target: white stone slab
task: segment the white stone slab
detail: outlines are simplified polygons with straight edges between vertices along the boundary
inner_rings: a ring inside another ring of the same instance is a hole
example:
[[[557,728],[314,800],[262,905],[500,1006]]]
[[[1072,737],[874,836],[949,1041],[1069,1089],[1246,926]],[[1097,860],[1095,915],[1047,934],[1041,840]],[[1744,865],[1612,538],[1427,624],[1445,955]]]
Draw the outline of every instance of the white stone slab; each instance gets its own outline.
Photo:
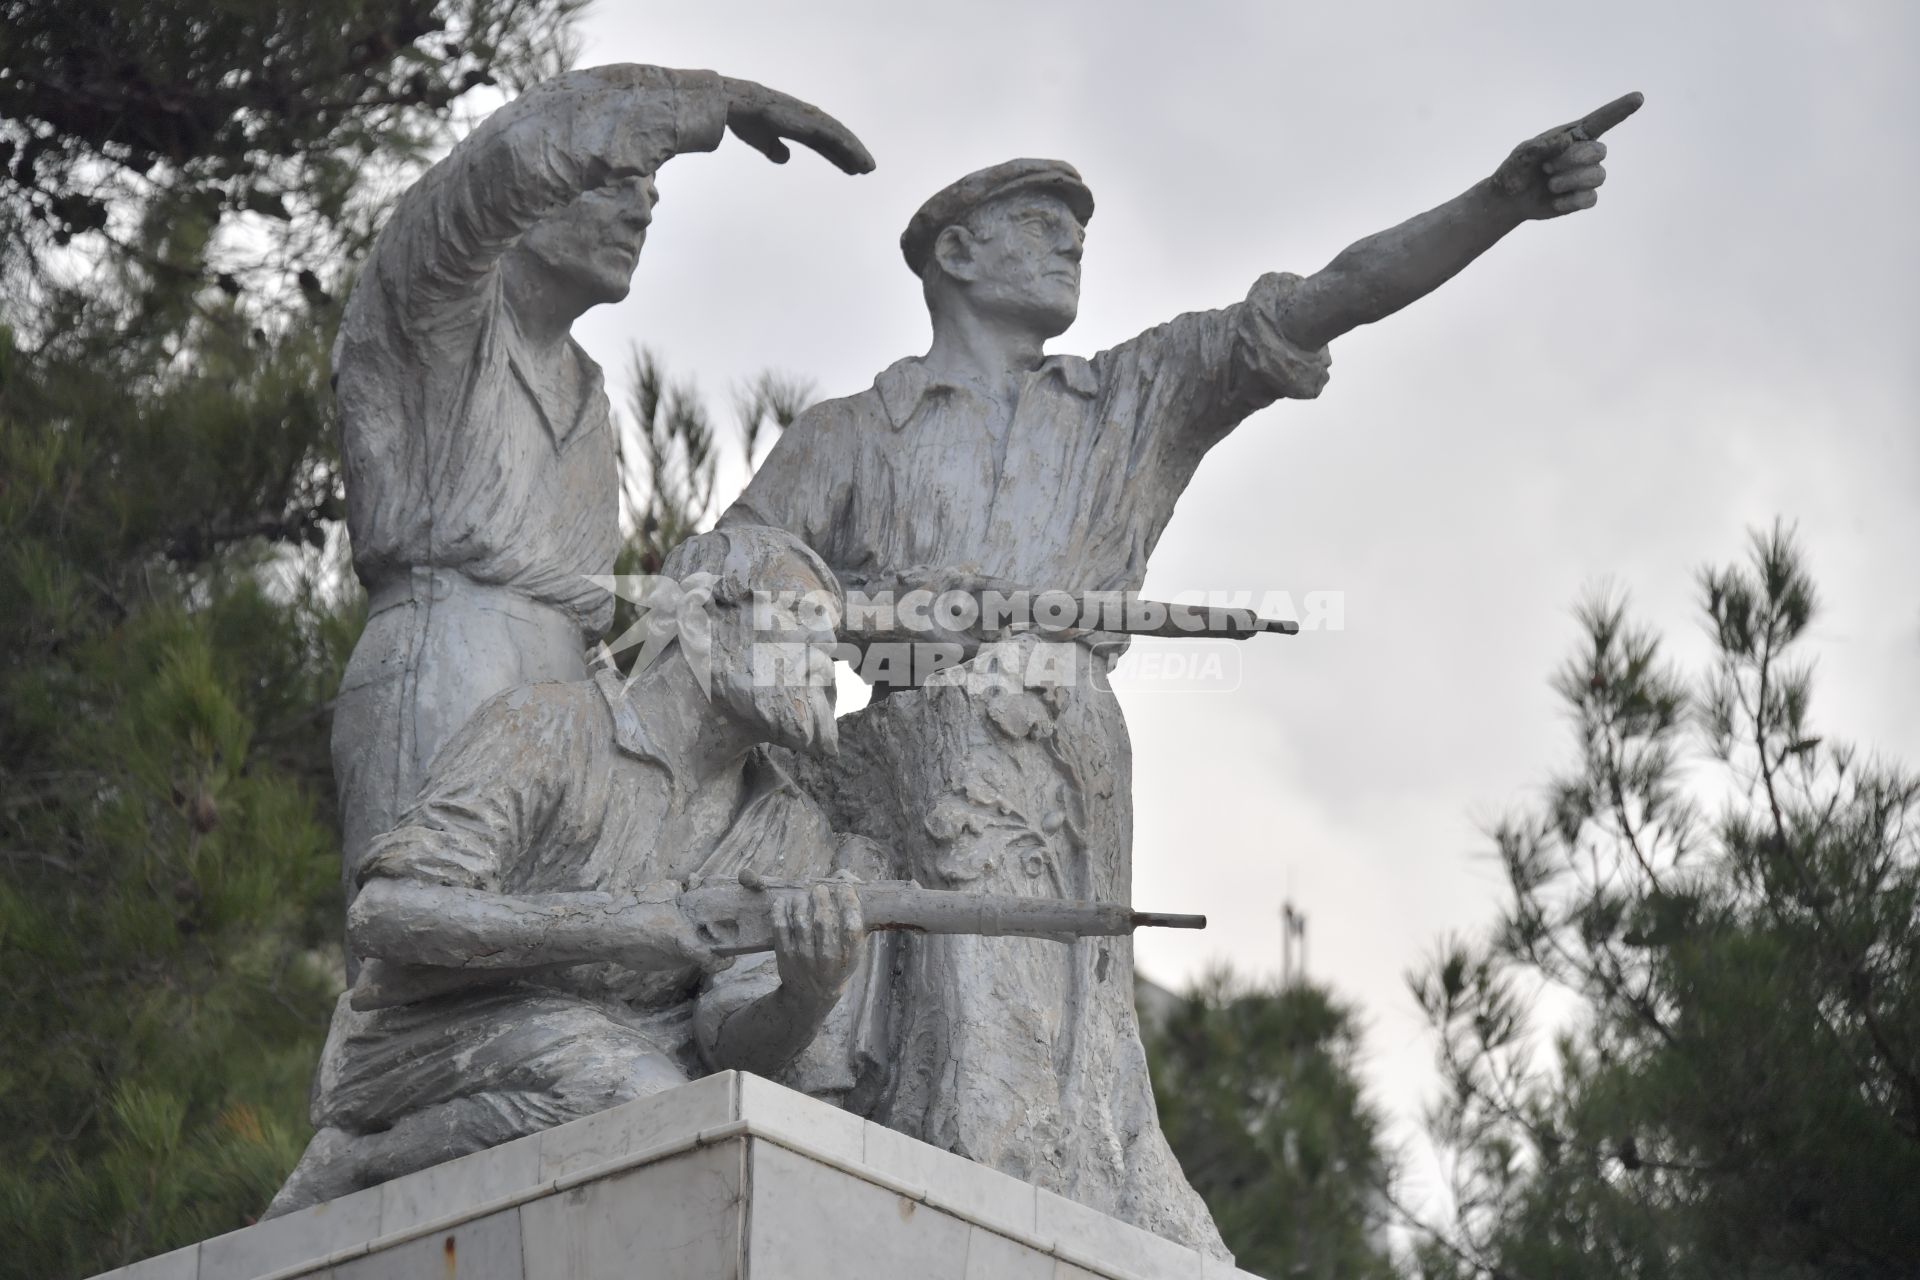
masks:
[[[652,1163],[527,1203],[520,1208],[525,1280],[727,1280],[743,1276],[742,1232],[746,1206],[746,1141],[737,1139]],[[400,1280],[405,1273],[395,1271],[378,1280]]]
[[[858,1117],[757,1076],[744,1073],[733,1073],[739,1084],[739,1116],[751,1122],[757,1134],[766,1134],[801,1149],[857,1165],[864,1157],[867,1123]]]
[[[805,1280],[1254,1280],[1240,1271],[946,1151],[923,1144],[756,1077],[724,1073],[632,1104],[120,1270],[98,1280],[399,1280],[448,1275],[487,1280]]]
[[[969,1231],[964,1280],[1054,1280],[1056,1259],[981,1226],[972,1226]]]
[[[729,1123],[738,1117],[737,1085],[743,1077],[726,1071],[540,1134],[540,1181],[547,1182],[572,1175],[676,1141],[690,1140],[700,1132]]]
[[[1080,1262],[1089,1262],[1137,1280],[1202,1280],[1202,1254],[1099,1213],[1041,1188],[1036,1195],[1036,1234],[1041,1241],[1054,1244],[1059,1252]]]
[[[524,1280],[527,1274],[523,1261],[520,1210],[516,1208],[482,1217],[351,1262],[335,1266],[326,1275],[328,1280],[394,1280],[398,1277],[453,1278],[460,1280]]]
[[[197,1280],[251,1280],[300,1263],[323,1263],[333,1254],[379,1236],[382,1188],[371,1188],[202,1242]]]
[[[865,1124],[862,1166],[924,1191],[942,1208],[957,1211],[969,1220],[1015,1234],[1032,1236],[1036,1226],[1036,1187],[872,1123]]]
[[[387,1236],[447,1219],[453,1215],[507,1198],[542,1183],[542,1135],[535,1135],[448,1162],[382,1185],[380,1235]]]
[[[755,1280],[845,1280],[850,1276],[910,1276],[918,1280],[964,1280],[970,1225],[963,1220],[765,1140],[755,1140],[752,1151],[753,1205],[748,1248]]]

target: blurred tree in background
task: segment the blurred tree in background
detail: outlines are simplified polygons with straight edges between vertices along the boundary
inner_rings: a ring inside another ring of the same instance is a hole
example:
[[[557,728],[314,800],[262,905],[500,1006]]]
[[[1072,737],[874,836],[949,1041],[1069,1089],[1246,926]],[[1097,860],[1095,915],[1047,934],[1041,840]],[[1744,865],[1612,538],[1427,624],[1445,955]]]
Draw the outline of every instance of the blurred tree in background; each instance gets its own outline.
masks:
[[[210,284],[233,296],[272,287],[283,273],[310,294],[343,269],[384,200],[367,189],[369,169],[399,172],[443,141],[449,107],[470,89],[500,83],[518,89],[571,61],[570,20],[582,0],[394,0],[376,7],[340,0],[288,6],[121,0],[0,0],[0,213],[10,286],[59,279],[48,250],[79,242],[95,261],[102,249],[142,278],[120,278],[118,291],[172,303],[172,321]],[[220,248],[208,242],[240,221],[248,223],[245,242]],[[139,300],[116,295],[109,307]]]
[[[1709,670],[1689,679],[1662,660],[1656,636],[1630,624],[1619,600],[1605,597],[1584,608],[1585,646],[1554,682],[1577,730],[1578,766],[1554,778],[1539,809],[1495,830],[1509,898],[1497,931],[1485,946],[1450,945],[1413,985],[1437,1031],[1448,1091],[1432,1122],[1453,1179],[1452,1215],[1431,1228],[1420,1253],[1426,1275],[1458,1277],[1891,1277],[1920,1275],[1920,787],[1907,772],[1827,739],[1810,718],[1810,665],[1801,654],[1816,596],[1793,539],[1778,528],[1755,539],[1747,565],[1704,572],[1699,588],[1715,653]],[[1546,1062],[1529,1037],[1528,1004],[1543,991],[1573,1000],[1574,1017]]]
[[[526,83],[559,66],[576,0],[317,0],[293,6],[138,0],[0,0],[0,819],[0,1273],[38,1278],[85,1274],[243,1224],[263,1206],[306,1139],[305,1093],[338,978],[337,846],[327,754],[328,701],[360,621],[335,529],[341,510],[327,363],[338,303],[389,199],[447,137],[452,104],[477,85]]]
[[[1380,1144],[1380,1122],[1363,1100],[1357,1074],[1360,1037],[1354,1014],[1323,988],[1306,982],[1268,990],[1245,985],[1223,968],[1159,1011],[1143,1009],[1143,1029],[1162,1128],[1190,1182],[1206,1201],[1239,1268],[1276,1280],[1363,1280],[1394,1277],[1385,1239],[1386,1202],[1380,1197],[1390,1172]]]
[[[621,459],[622,519],[632,535],[616,573],[656,574],[669,551],[717,515],[715,497],[720,454],[710,413],[692,383],[672,382],[656,353],[636,345],[630,352],[628,370],[629,397],[626,420],[617,423]],[[735,424],[742,456],[750,467],[772,437],[785,429],[811,403],[812,384],[802,378],[763,371],[734,393]]]
[[[688,536],[707,527],[719,513],[715,499],[722,454],[711,413],[692,383],[671,380],[657,354],[637,345],[630,350],[628,369],[629,397],[625,415],[615,415],[620,459],[622,520],[629,536],[615,563],[616,576],[657,575],[668,553]],[[805,379],[764,371],[734,391],[735,422],[741,454],[749,469],[760,455],[762,445],[787,427],[809,404],[813,388]],[[629,674],[642,649],[637,641],[628,641],[642,610],[629,593],[616,593],[615,617],[610,631],[613,662]]]

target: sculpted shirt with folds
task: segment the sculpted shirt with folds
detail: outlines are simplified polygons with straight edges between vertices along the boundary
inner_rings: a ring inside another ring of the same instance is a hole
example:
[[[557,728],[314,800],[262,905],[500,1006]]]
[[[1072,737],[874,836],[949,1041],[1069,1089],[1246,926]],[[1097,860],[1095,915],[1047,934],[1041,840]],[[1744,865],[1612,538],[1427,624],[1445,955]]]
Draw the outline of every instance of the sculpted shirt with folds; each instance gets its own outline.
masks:
[[[537,684],[501,694],[475,715],[440,754],[417,802],[394,830],[374,841],[360,870],[361,881],[384,877],[503,894],[581,893],[630,894],[671,881],[734,876],[748,866],[773,879],[823,875],[832,859],[833,837],[819,809],[758,749],[739,767],[703,779],[646,733],[617,675],[602,672],[589,681]],[[491,1144],[611,1104],[574,1083],[644,1059],[652,1072],[674,1083],[705,1072],[691,1037],[692,1002],[711,985],[696,968],[641,973],[601,962],[519,976],[509,973],[454,993],[360,1013],[342,1001],[324,1054],[315,1093],[315,1122],[368,1133],[426,1108],[467,1098],[469,1117]],[[771,989],[771,965],[742,962],[718,980],[730,1005]]]
[[[558,397],[534,386],[523,338],[504,299],[499,260],[526,228],[612,177],[650,172],[675,153],[715,149],[723,135],[727,100],[714,73],[604,67],[560,76],[501,109],[401,199],[353,294],[335,354],[351,537],[359,576],[372,587],[414,566],[456,569],[485,584],[507,586],[565,611],[592,635],[611,621],[612,597],[580,576],[609,572],[619,546],[615,445],[599,368],[573,343]],[[571,415],[550,416],[547,399],[578,404]],[[637,101],[630,87],[643,81],[661,92]]]
[[[787,431],[727,520],[780,524],[808,540],[851,585],[915,579],[915,570],[961,569],[1040,589],[1139,589],[1152,551],[1203,454],[1245,416],[1283,396],[1315,396],[1326,379],[1326,353],[1296,349],[1278,329],[1296,277],[1266,275],[1240,305],[1181,317],[1093,358],[1052,357],[1027,378],[1010,416],[970,389],[933,379],[917,359],[886,369],[870,391],[814,407]],[[1227,1253],[1204,1203],[1188,1184],[1160,1131],[1132,1002],[1131,939],[904,938],[894,967],[889,1077],[863,1115],[1216,1257]],[[1038,659],[1077,651],[1030,635],[988,647],[972,661],[842,719],[838,760],[808,763],[806,780],[838,826],[870,837],[895,857],[894,871],[933,887],[1124,902],[1131,898],[1130,756],[1124,719],[1112,694],[1096,683],[1034,688],[977,678],[990,669],[1032,673]]]
[[[415,805],[395,830],[373,841],[360,878],[393,877],[510,895],[567,892],[633,893],[666,882],[732,876],[748,865],[778,879],[831,860],[831,839],[823,815],[757,750],[746,767],[701,780],[652,739],[626,697],[619,675],[601,671],[590,681],[533,685],[503,693],[479,713],[442,752]],[[684,990],[700,976],[693,970],[643,977],[609,964],[581,966],[538,979],[538,985],[645,1004],[654,989]]]
[[[1052,355],[1027,379],[1010,420],[996,413],[988,399],[965,387],[932,378],[918,359],[903,359],[880,374],[871,390],[813,407],[784,434],[724,522],[777,524],[803,537],[854,585],[916,567],[965,569],[1039,589],[1138,590],[1149,557],[1204,454],[1246,416],[1282,397],[1313,397],[1325,380],[1326,354],[1301,350],[1281,336],[1277,320],[1299,278],[1277,273],[1260,278],[1244,302],[1220,310],[1186,314],[1091,358]]]

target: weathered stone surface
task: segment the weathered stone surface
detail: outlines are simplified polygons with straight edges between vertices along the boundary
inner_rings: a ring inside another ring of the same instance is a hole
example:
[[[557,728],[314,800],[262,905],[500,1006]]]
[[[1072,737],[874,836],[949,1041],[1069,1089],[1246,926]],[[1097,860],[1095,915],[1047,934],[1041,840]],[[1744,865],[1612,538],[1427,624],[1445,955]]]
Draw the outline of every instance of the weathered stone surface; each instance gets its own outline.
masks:
[[[640,1275],[666,1280],[713,1280],[744,1275],[742,1233],[747,1203],[747,1141],[736,1139],[671,1157],[527,1203],[520,1210],[528,1280],[597,1280]]]
[[[802,1149],[848,1163],[860,1163],[864,1157],[867,1126],[857,1117],[836,1108],[818,1106],[803,1095],[759,1077],[743,1073],[737,1075],[740,1113],[752,1116],[757,1130]]]
[[[335,1253],[380,1235],[382,1190],[375,1188],[354,1193],[295,1213],[205,1241],[201,1244],[197,1280],[254,1280],[294,1261],[323,1261]]]
[[[449,743],[404,819],[369,845],[348,939],[366,962],[336,1009],[313,1091],[314,1140],[268,1211],[273,1217],[658,1093],[718,1068],[782,1072],[818,1040],[863,959],[863,933],[851,887],[836,881],[802,893],[766,884],[828,877],[840,847],[822,812],[763,752],[766,743],[805,750],[834,742],[832,688],[755,679],[754,647],[763,641],[751,588],[825,594],[831,573],[789,532],[736,526],[683,541],[665,567],[687,582],[673,651],[630,679],[606,670],[585,681],[528,685],[490,699]],[[764,955],[733,960],[681,905],[691,881],[760,905]],[[796,638],[831,647],[834,615],[826,612]],[[858,1156],[861,1120],[836,1114]]]
[[[949,1153],[884,1130],[873,1144],[849,1145],[849,1120],[866,1139],[877,1131],[837,1109],[763,1080],[725,1072],[694,1084],[387,1184],[110,1273],[112,1280],[410,1280],[441,1274],[483,1280],[735,1280],[749,1274],[757,1280],[1040,1280],[1060,1276],[1123,1280],[1250,1280],[1230,1266]],[[543,1174],[527,1149],[549,1144],[564,1175]]]
[[[1037,1252],[984,1228],[976,1226],[970,1229],[967,1243],[965,1280],[1054,1280],[1056,1260],[1049,1255]]]
[[[507,1197],[544,1179],[544,1135],[534,1135],[427,1168],[412,1177],[400,1178],[381,1185],[381,1229],[383,1234],[405,1231],[443,1219],[460,1211]],[[622,1111],[643,1111],[643,1103]],[[594,1126],[590,1131],[599,1133],[601,1126]]]
[[[1075,168],[1058,160],[1018,159],[967,175],[931,197],[909,223],[900,245],[930,309],[932,347],[883,369],[870,389],[812,407],[787,429],[724,521],[789,528],[820,552],[847,587],[872,595],[1139,591],[1154,547],[1206,453],[1252,413],[1280,399],[1316,397],[1329,380],[1329,343],[1430,293],[1523,223],[1591,208],[1604,177],[1601,135],[1640,106],[1630,94],[1583,119],[1531,138],[1460,196],[1352,245],[1314,276],[1266,273],[1238,304],[1174,318],[1089,359],[1044,351],[1077,317],[1081,259],[1094,199]],[[1078,899],[1127,898],[1131,877],[1130,755],[1124,724],[1093,647],[1008,638],[990,625],[936,621],[863,638],[862,670],[889,694],[845,722],[841,759],[806,776],[841,826],[873,837],[908,874],[931,886]],[[890,1083],[862,1113],[893,1128],[992,1165],[1090,1207],[1218,1255],[1225,1252],[1207,1209],[1186,1183],[1159,1132],[1131,998],[1131,947],[1124,938],[1060,945],[1007,939],[909,938],[897,970]],[[912,646],[953,648],[966,662],[927,679],[921,662],[899,659]],[[988,666],[1019,673],[1010,692],[989,676]],[[1028,679],[1036,659],[1054,674]]]
[[[1064,1252],[1080,1258],[1103,1258],[1111,1255],[1117,1238],[1127,1240],[1126,1252],[1132,1271],[1143,1280],[1201,1280],[1201,1257],[1194,1251],[1147,1232],[1119,1226],[1110,1218],[1043,1188],[1038,1190],[1036,1235]]]
[[[328,1271],[326,1280],[394,1280],[398,1277],[435,1277],[444,1280],[527,1280],[522,1241],[521,1209],[516,1207],[463,1222],[373,1255],[337,1265]]]
[[[737,1116],[736,1094],[743,1077],[730,1071],[702,1078],[684,1086],[601,1113],[590,1121],[562,1125],[538,1135],[538,1181],[544,1183],[574,1177],[593,1169],[728,1123]]]
[[[950,1178],[950,1154],[878,1124],[867,1123],[862,1165],[909,1187],[924,1188],[938,1183],[947,1202],[974,1222],[1025,1236],[1036,1232],[1036,1187],[984,1165],[976,1165],[965,1180]]]
[[[656,171],[676,155],[716,149],[729,127],[763,151],[789,137],[856,174],[874,166],[858,138],[820,110],[760,85],[703,72],[624,64],[571,71],[535,87],[489,117],[403,195],[380,234],[348,302],[335,352],[349,526],[357,571],[370,593],[370,614],[335,703],[333,753],[345,835],[343,873],[350,899],[367,845],[402,816],[437,751],[490,696],[528,682],[585,678],[583,654],[612,620],[612,598],[589,577],[611,572],[619,546],[618,458],[600,369],[570,337],[572,322],[594,306],[624,299],[651,223]]]
[[[752,1152],[754,1190],[749,1247],[755,1273],[785,1280],[842,1280],[855,1254],[858,1266],[875,1275],[911,1276],[924,1280],[964,1280],[969,1224],[960,1218],[858,1178],[772,1142],[758,1142]]]
[[[959,937],[907,937],[898,963],[890,1083],[868,1114],[875,1121],[1171,1239],[1206,1248],[1221,1247],[1204,1204],[1188,1186],[1161,1134],[1132,1002],[1131,938],[1091,938],[1072,941]],[[1031,687],[982,675],[991,664],[1022,672],[1054,651],[1072,651],[1085,672],[1086,650],[1028,637],[989,647],[975,660],[842,719],[840,756],[805,773],[839,825],[870,837],[901,861],[897,871],[931,887],[1080,900],[1131,900],[1130,756],[1124,719],[1111,693],[1091,685]]]

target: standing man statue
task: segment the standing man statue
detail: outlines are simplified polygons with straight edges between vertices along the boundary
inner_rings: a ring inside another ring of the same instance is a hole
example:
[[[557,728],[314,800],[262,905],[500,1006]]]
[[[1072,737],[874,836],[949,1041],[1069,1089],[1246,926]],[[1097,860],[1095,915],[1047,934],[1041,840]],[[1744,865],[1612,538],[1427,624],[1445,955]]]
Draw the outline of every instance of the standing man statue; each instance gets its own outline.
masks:
[[[590,308],[626,297],[657,198],[654,172],[675,154],[714,149],[729,129],[778,163],[789,157],[783,138],[807,145],[850,174],[871,171],[874,162],[852,133],[816,108],[759,85],[706,72],[620,64],[562,74],[495,112],[406,192],[383,230],[350,300],[334,355],[354,566],[370,595],[368,623],[348,666],[335,707],[332,749],[344,831],[344,876],[350,898],[368,845],[413,797],[433,753],[492,695],[527,682],[585,679],[584,651],[611,623],[612,598],[586,576],[611,572],[619,545],[616,445],[599,368],[570,337],[570,325]]]
[[[1090,192],[1069,164],[1016,159],[969,175],[931,197],[912,218],[900,242],[932,315],[932,348],[884,369],[869,391],[815,406],[790,427],[725,520],[784,526],[816,548],[850,589],[939,592],[1009,582],[1040,590],[1138,591],[1153,549],[1204,454],[1249,415],[1279,399],[1317,397],[1328,377],[1327,343],[1424,297],[1521,224],[1592,208],[1604,178],[1601,134],[1639,107],[1632,94],[1575,123],[1535,136],[1459,197],[1349,247],[1313,277],[1266,274],[1236,306],[1178,317],[1091,359],[1043,353],[1076,317]],[[1223,1255],[1218,1232],[1160,1135],[1133,1008],[1130,942],[1086,939],[1067,949],[1011,939],[912,938],[900,972],[894,1077],[872,1118],[1187,1244]],[[1008,641],[977,633],[958,636],[977,656],[843,720],[841,758],[813,782],[841,824],[875,838],[926,886],[1126,901],[1130,896],[1130,750],[1118,703],[1092,678],[1087,651],[1027,634]],[[975,677],[988,663],[1004,670],[1084,673],[1023,688]]]

